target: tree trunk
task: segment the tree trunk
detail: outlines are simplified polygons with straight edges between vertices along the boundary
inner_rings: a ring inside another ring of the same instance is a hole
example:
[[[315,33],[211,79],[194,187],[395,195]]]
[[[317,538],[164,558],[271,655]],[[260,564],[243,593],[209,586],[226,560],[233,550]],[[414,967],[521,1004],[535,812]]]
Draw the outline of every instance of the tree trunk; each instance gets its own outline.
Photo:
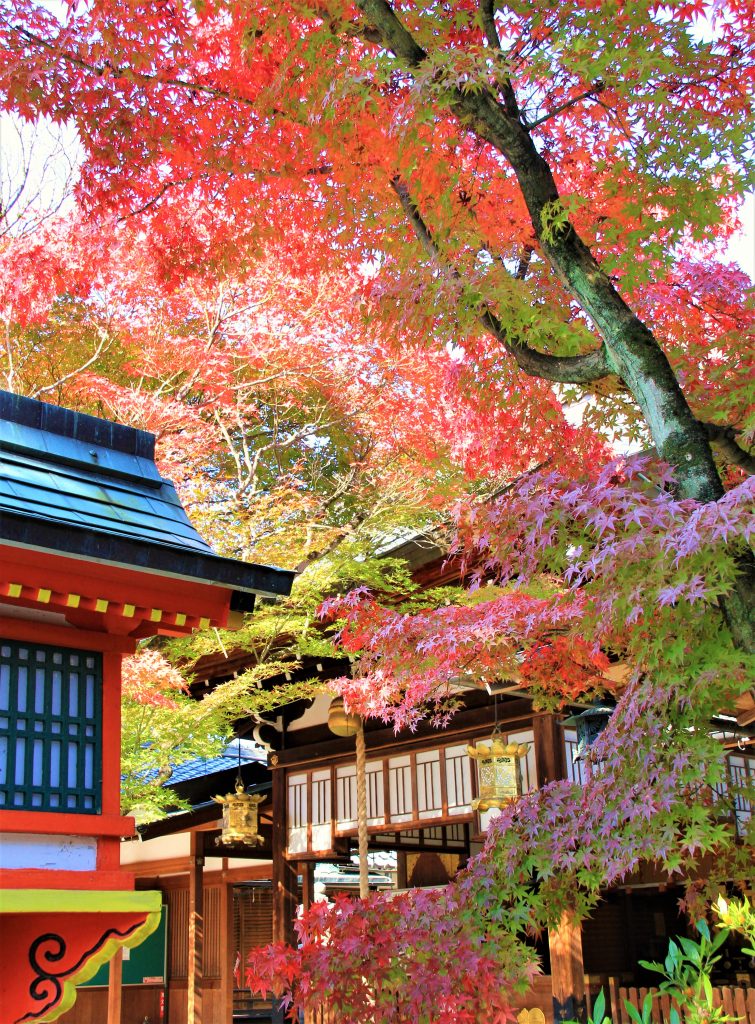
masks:
[[[610,366],[626,385],[642,411],[659,456],[675,468],[679,496],[707,503],[722,497],[723,489],[705,430],[691,411],[667,357],[650,329],[633,313],[568,220],[551,230],[548,217],[560,209],[559,191],[549,165],[537,149],[520,116],[512,85],[505,83],[506,104],[500,102],[490,87],[467,91],[451,89],[434,97],[433,102],[445,103],[466,128],[494,147],[513,167],[541,249],[564,286],[578,300],[602,338]],[[755,652],[755,566],[751,557],[740,559],[741,574],[732,593],[722,603],[722,610],[738,648]],[[409,71],[418,68],[428,57],[385,0],[356,0],[388,48]]]

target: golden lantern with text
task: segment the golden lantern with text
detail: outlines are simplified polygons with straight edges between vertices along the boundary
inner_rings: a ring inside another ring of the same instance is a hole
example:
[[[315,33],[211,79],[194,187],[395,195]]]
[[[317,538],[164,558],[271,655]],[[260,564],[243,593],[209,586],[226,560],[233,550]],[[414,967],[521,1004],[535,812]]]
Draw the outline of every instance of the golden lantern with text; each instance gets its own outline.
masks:
[[[495,730],[491,737],[490,742],[468,747],[468,755],[477,762],[479,790],[479,795],[472,803],[472,809],[483,812],[493,808],[502,809],[522,794],[521,759],[527,755],[529,744],[509,743]]]
[[[259,804],[265,800],[264,795],[246,793],[242,779],[238,776],[235,787],[235,793],[211,798],[223,806],[222,832],[216,843],[229,846],[241,844],[252,846],[260,846],[265,842],[258,829]]]

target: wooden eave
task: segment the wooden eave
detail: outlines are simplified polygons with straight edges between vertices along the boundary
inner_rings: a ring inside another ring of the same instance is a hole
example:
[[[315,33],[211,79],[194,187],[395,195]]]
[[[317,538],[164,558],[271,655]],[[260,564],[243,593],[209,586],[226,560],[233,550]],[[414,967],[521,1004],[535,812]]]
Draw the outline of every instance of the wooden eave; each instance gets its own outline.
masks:
[[[439,729],[427,720],[419,724],[415,731],[397,734],[393,728],[384,726],[370,719],[366,721],[365,740],[368,756],[386,756],[437,746],[438,742],[451,743],[492,728],[493,706],[485,701],[488,695],[481,691],[469,693],[470,705],[456,713],[447,729]],[[329,763],[341,760],[354,760],[354,740],[335,738],[325,725],[303,730],[289,730],[285,736],[287,747],[275,753],[276,766],[289,768],[300,764]],[[531,701],[525,697],[503,701],[499,706],[499,717],[502,725],[517,725],[531,721],[533,715]]]

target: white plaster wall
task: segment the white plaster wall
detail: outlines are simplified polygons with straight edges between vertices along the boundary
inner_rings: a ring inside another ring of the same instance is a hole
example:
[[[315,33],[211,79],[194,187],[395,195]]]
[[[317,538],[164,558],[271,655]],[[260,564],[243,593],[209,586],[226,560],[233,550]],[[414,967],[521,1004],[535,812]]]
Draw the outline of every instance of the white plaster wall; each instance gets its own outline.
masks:
[[[146,862],[179,858],[184,858],[190,856],[190,836],[188,832],[159,837],[144,841],[136,840],[121,843],[120,850],[120,860],[122,866],[129,866]]]
[[[79,871],[92,871],[96,870],[97,842],[95,838],[22,834],[5,834],[0,836],[0,867],[4,869],[33,869]]]
[[[290,724],[288,728],[292,732],[308,728],[312,726],[325,724],[328,719],[328,713],[332,695],[325,693],[316,695],[314,702],[310,708],[306,709],[304,713],[301,717]]]

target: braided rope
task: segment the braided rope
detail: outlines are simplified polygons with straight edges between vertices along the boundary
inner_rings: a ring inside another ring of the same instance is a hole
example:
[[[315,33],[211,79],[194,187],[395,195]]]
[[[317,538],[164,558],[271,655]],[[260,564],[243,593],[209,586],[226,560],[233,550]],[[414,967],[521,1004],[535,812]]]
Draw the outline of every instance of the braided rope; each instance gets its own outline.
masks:
[[[364,899],[369,895],[368,865],[367,861],[368,841],[367,808],[366,775],[366,754],[363,721],[359,716],[356,737],[356,773],[357,795],[358,846],[359,856],[359,883],[360,897]]]

